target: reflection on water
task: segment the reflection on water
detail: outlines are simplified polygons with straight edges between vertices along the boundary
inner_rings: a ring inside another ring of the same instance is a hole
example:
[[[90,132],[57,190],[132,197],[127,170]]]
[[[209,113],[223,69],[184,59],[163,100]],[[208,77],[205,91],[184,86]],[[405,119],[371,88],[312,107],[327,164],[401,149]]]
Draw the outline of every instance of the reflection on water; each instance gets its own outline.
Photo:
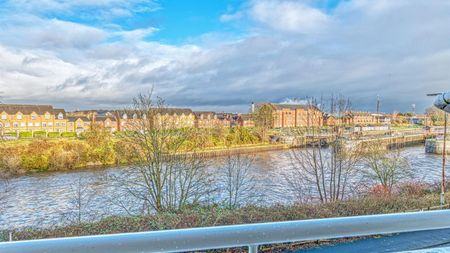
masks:
[[[61,223],[68,220],[67,214],[73,214],[73,209],[80,210],[85,217],[98,219],[105,216],[114,215],[126,215],[124,209],[113,203],[119,194],[117,189],[106,178],[111,175],[119,175],[121,170],[128,169],[123,167],[115,168],[62,172],[44,173],[12,179],[10,183],[11,189],[0,215],[0,229],[8,229],[29,226],[44,226]],[[280,151],[264,152],[255,154],[254,170],[257,181],[256,190],[262,198],[258,200],[258,204],[291,203],[296,199],[286,186],[283,172],[290,169],[289,151]],[[431,183],[440,179],[441,157],[437,155],[425,154],[423,146],[405,148],[402,152],[409,160],[415,179]],[[75,200],[80,188],[84,189],[82,193],[90,196],[79,203]],[[216,169],[220,166],[221,158],[210,160],[210,166],[212,170]],[[135,206],[137,211],[140,206]]]

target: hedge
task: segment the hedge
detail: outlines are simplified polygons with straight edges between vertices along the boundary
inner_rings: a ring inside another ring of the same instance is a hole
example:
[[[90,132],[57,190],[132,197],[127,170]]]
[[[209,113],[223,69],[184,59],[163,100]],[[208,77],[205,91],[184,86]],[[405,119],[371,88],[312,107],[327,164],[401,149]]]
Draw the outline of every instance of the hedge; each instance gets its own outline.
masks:
[[[47,135],[45,131],[36,131],[33,133],[33,137],[46,137]]]
[[[73,137],[77,137],[77,134],[74,132],[65,132],[61,133],[61,136],[67,138]]]
[[[49,138],[57,138],[61,136],[62,135],[58,132],[49,132],[48,135]]]
[[[32,138],[33,136],[32,132],[20,132],[19,134],[19,138]]]

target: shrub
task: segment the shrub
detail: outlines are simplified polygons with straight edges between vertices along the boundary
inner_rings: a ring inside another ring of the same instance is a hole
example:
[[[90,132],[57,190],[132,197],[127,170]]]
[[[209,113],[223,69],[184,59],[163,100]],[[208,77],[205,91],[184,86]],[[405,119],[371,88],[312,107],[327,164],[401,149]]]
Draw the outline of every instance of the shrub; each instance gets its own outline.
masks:
[[[15,132],[5,132],[4,135],[7,136],[12,137],[16,137],[17,135],[17,133]]]
[[[19,138],[23,139],[28,138],[32,138],[33,136],[32,132],[20,132],[19,134]]]
[[[60,134],[62,135],[61,136],[66,138],[70,138],[77,137],[77,134],[74,132],[64,132]]]
[[[42,138],[47,136],[47,133],[44,131],[36,131],[33,133],[33,137],[38,137]]]
[[[57,132],[49,132],[48,135],[49,138],[59,138],[61,135],[61,133]]]

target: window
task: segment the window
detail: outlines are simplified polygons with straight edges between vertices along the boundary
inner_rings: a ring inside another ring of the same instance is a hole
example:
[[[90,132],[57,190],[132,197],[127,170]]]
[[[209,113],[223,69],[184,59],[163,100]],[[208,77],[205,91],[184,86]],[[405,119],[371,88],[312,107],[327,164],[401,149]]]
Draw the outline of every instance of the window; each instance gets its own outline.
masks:
[[[28,125],[30,127],[34,126],[33,125],[33,123],[29,122]]]
[[[58,114],[58,119],[63,119],[64,115],[61,113]]]
[[[22,114],[17,114],[16,118],[19,120],[23,119],[22,118]]]
[[[35,124],[36,127],[39,127],[40,125],[39,121],[38,123],[37,121]]]
[[[17,128],[19,126],[17,122],[14,122],[13,125],[14,128]]]
[[[20,125],[21,127],[25,127],[26,125],[23,121]]]
[[[124,114],[122,118],[125,119],[127,119],[127,114]]]
[[[7,119],[7,115],[6,114],[2,114],[1,117],[2,120],[6,120]]]
[[[52,122],[48,122],[48,126],[50,127],[54,125],[53,124]]]
[[[45,114],[45,119],[50,119],[50,114],[48,113]]]
[[[45,123],[44,121],[42,124],[43,127],[46,127],[47,125],[46,121]]]
[[[10,123],[5,123],[5,128],[9,128],[10,127]]]
[[[31,119],[34,120],[38,117],[37,116],[36,114],[31,114]]]

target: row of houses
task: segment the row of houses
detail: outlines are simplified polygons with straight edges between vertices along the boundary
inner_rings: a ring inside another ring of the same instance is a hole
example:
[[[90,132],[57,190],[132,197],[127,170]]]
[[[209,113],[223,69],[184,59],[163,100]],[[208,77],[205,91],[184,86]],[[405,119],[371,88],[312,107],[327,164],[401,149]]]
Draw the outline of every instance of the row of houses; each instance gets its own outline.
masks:
[[[0,104],[0,134],[11,132],[33,132],[37,131],[52,132],[74,132],[79,133],[87,131],[94,125],[99,125],[113,132],[115,131],[135,129],[146,115],[138,115],[134,111],[118,110],[87,110],[83,111],[67,112],[63,109],[54,108],[50,105],[29,105],[7,104]],[[227,127],[230,126],[245,126],[250,127],[254,125],[250,115],[242,114],[221,113],[209,112],[195,112],[187,108],[165,108],[159,110],[155,116],[155,124],[172,128],[211,128],[219,126]]]
[[[207,112],[196,112],[186,108],[165,108],[158,110],[155,116],[155,123],[159,126],[170,126],[170,128],[211,128],[219,126],[226,127],[240,126],[249,127],[254,127],[253,113],[264,108],[269,108],[272,115],[272,127],[277,128],[334,126],[339,125],[367,126],[382,125],[389,125],[393,121],[398,121],[402,115],[394,114],[390,115],[365,112],[347,112],[340,115],[324,113],[317,106],[290,104],[260,103],[252,103],[251,114],[242,114]],[[131,110],[89,110],[70,112],[48,105],[34,105],[0,104],[0,133],[11,132],[35,131],[56,132],[74,132],[79,133],[89,130],[93,124],[100,125],[112,132],[117,131],[135,129],[137,124],[148,115],[139,115]],[[427,122],[427,116],[413,118],[420,123]]]

